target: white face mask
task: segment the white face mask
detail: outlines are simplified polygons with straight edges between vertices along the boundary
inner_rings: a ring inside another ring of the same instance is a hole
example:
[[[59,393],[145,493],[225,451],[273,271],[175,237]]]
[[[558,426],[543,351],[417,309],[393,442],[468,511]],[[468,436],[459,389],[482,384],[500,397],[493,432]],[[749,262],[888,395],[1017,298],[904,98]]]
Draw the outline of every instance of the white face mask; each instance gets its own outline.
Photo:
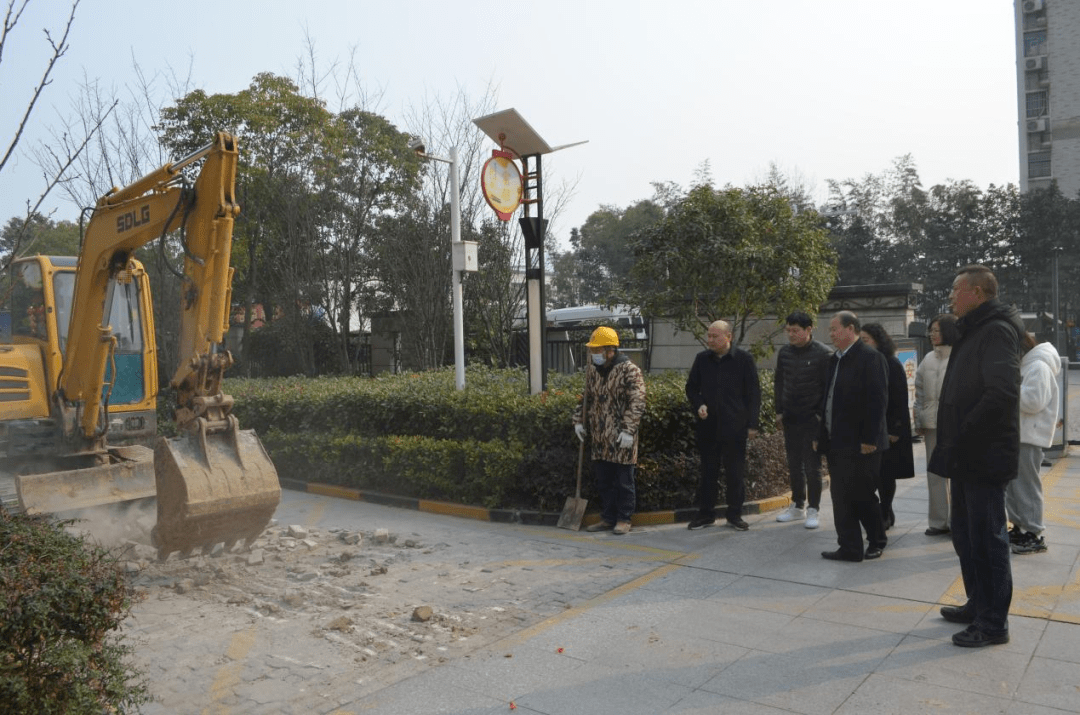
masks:
[[[605,356],[602,352],[598,354],[591,354],[592,363],[596,366],[600,366],[604,364],[606,360]]]

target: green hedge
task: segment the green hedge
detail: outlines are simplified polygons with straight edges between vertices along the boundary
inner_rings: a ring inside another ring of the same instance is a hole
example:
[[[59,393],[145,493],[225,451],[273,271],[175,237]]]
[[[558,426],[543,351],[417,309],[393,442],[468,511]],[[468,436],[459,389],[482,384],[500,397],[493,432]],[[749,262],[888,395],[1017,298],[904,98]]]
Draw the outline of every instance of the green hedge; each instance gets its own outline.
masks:
[[[469,366],[464,392],[455,390],[453,369],[374,378],[338,378],[229,379],[225,388],[236,400],[234,411],[243,427],[258,432],[283,478],[334,484],[399,495],[446,500],[495,508],[559,511],[573,490],[579,444],[571,427],[571,416],[582,390],[582,375],[550,374],[547,392],[529,396],[525,371],[497,370]],[[700,468],[693,437],[693,418],[684,395],[685,373],[646,375],[647,406],[641,427],[637,481],[639,511],[690,507]],[[762,436],[751,441],[748,462],[748,492],[754,499],[778,468],[784,470],[782,439],[773,433],[771,373],[762,372]],[[583,481],[583,497],[596,499],[586,463]]]
[[[150,700],[146,684],[126,662],[132,651],[115,632],[130,610],[134,595],[110,553],[87,544],[63,531],[64,524],[22,515],[11,515],[0,509],[0,645],[0,713],[62,714],[131,712]]]

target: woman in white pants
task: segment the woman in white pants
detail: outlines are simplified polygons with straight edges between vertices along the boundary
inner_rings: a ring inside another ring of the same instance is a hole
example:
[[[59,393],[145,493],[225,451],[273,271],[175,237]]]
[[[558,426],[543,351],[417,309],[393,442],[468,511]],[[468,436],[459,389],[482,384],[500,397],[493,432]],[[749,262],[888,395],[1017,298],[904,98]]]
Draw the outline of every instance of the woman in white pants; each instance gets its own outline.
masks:
[[[924,438],[927,465],[936,444],[938,401],[944,376],[953,344],[960,337],[956,324],[956,315],[942,314],[934,318],[930,325],[930,339],[934,350],[927,354],[919,365],[915,380],[915,391],[914,418],[916,433]],[[949,480],[927,471],[927,476],[929,494],[928,525],[925,534],[929,536],[945,535],[950,532]]]

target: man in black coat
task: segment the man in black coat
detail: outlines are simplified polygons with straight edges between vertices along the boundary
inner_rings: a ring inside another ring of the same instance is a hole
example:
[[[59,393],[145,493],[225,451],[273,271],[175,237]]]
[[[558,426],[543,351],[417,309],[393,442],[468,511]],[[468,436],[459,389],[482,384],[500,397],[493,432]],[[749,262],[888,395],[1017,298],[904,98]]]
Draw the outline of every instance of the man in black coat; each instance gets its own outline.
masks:
[[[857,562],[880,557],[887,541],[876,491],[882,452],[887,448],[886,411],[888,396],[888,371],[884,355],[859,340],[860,323],[856,315],[849,311],[840,311],[831,318],[829,329],[830,339],[837,350],[829,360],[824,400],[821,409],[821,426],[815,447],[828,459],[834,521],[839,549],[821,553],[825,559]],[[863,550],[863,528],[869,545]]]
[[[1019,407],[1021,344],[1024,328],[1016,310],[997,301],[997,280],[986,266],[970,265],[958,270],[949,299],[961,336],[954,344],[942,385],[938,411],[938,439],[928,467],[929,471],[950,479],[953,546],[959,558],[967,599],[966,605],[942,607],[941,615],[947,620],[969,626],[953,636],[954,644],[970,648],[1009,642],[1007,615],[1013,593],[1005,501],[1006,484],[1017,475],[1019,447]]]
[[[696,355],[684,390],[696,416],[696,441],[701,455],[702,472],[696,495],[698,515],[688,523],[689,530],[713,525],[716,518],[715,508],[718,492],[718,478],[721,464],[725,475],[726,497],[726,519],[729,526],[743,532],[750,527],[742,517],[745,490],[744,477],[748,437],[757,434],[761,399],[758,373],[752,355],[732,345],[732,329],[726,321],[715,321],[707,329],[707,349]]]

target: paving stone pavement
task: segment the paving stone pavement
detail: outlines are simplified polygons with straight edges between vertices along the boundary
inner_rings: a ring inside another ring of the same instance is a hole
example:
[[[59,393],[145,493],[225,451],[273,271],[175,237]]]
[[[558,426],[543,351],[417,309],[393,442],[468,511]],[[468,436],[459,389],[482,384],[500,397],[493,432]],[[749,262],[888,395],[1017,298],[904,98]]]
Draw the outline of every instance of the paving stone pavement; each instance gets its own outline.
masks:
[[[287,491],[277,516],[279,524],[299,524],[314,530],[383,528],[432,548],[414,549],[388,568],[404,590],[415,588],[436,611],[485,616],[478,629],[435,650],[422,637],[410,658],[367,657],[343,634],[310,625],[324,612],[260,614],[248,604],[180,597],[167,588],[139,606],[126,631],[159,699],[143,713],[333,713],[453,714],[506,713],[652,715],[656,713],[990,713],[1044,715],[1080,712],[1080,454],[1066,456],[1044,471],[1048,552],[1013,557],[1014,586],[1010,644],[982,649],[957,649],[949,640],[958,627],[941,620],[937,609],[963,598],[958,565],[948,537],[926,537],[926,479],[900,481],[894,508],[898,517],[883,558],[858,564],[824,561],[819,552],[836,547],[827,492],[819,530],[775,522],[775,512],[747,517],[752,529],[743,533],[721,526],[690,532],[681,524],[636,528],[627,536],[487,523]],[[371,617],[407,631],[406,612]],[[925,465],[921,445],[916,445],[917,472]],[[399,610],[416,602],[407,598],[386,607]]]

